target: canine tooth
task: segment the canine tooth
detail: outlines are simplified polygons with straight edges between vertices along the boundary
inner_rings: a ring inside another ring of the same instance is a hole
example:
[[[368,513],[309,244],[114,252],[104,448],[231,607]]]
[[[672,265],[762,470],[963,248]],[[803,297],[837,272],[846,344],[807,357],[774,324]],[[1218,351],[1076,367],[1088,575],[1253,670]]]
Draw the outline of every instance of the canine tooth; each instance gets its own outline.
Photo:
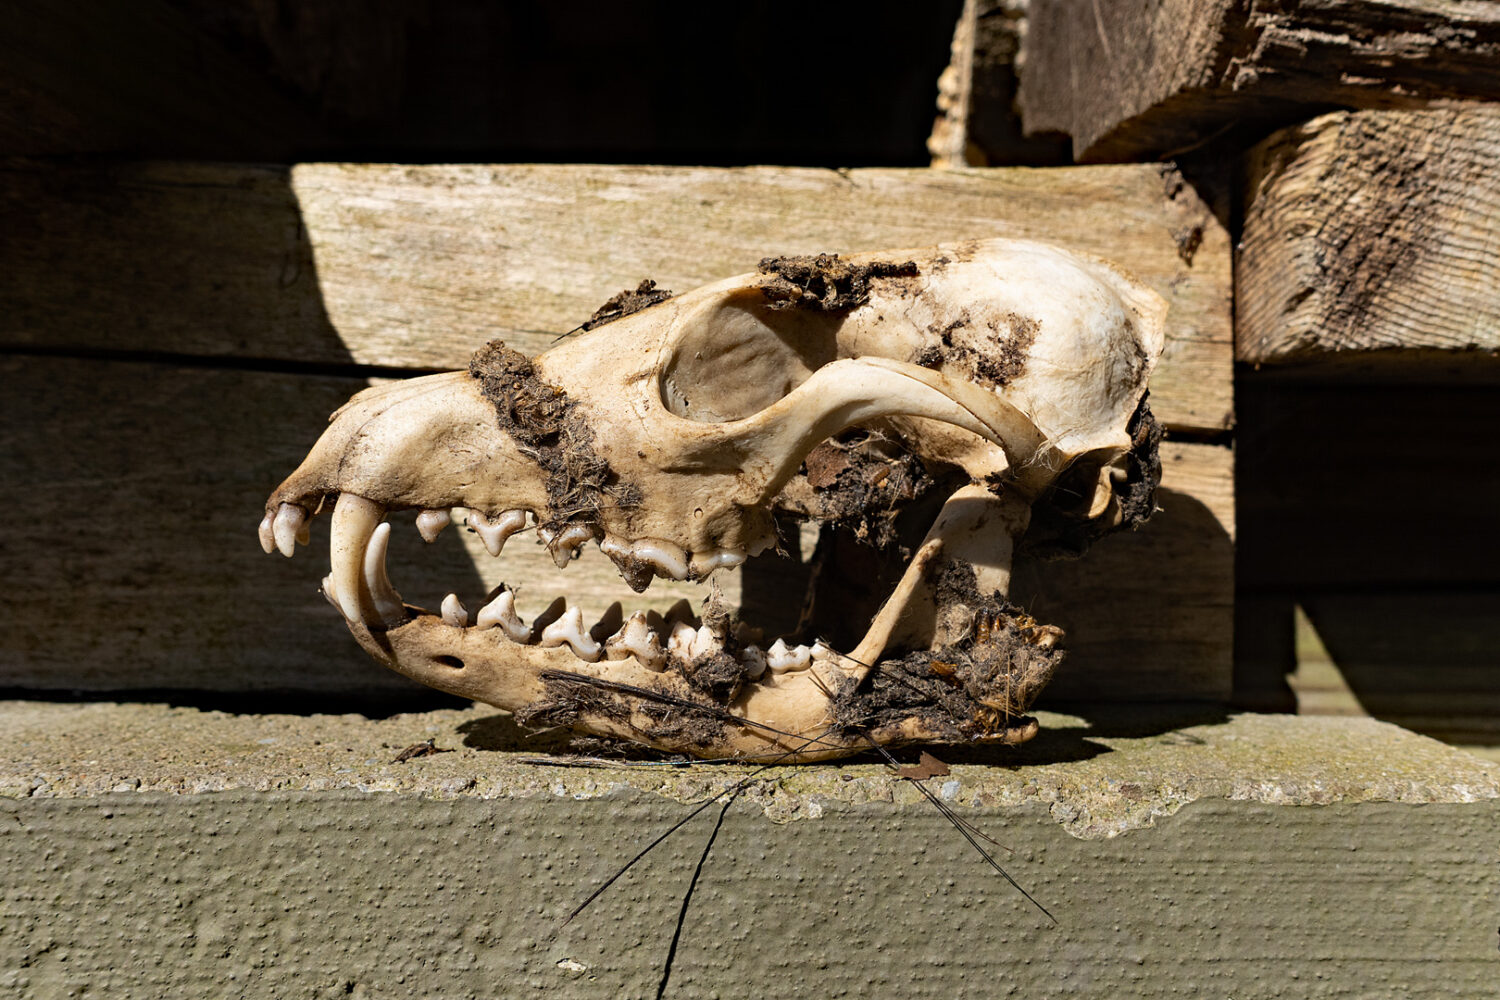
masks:
[[[407,616],[403,601],[391,584],[387,574],[386,561],[388,543],[392,530],[390,522],[383,522],[376,527],[366,548],[363,564],[363,583],[372,600],[382,622],[390,627],[405,621]]]
[[[747,556],[742,550],[720,548],[693,554],[690,564],[690,571],[693,576],[701,579],[721,568],[733,568],[742,564]]]
[[[686,580],[689,568],[686,555],[682,549],[672,543],[656,539],[641,539],[634,542],[631,547],[631,554],[633,558],[649,563],[654,567],[658,575],[676,580]]]
[[[381,620],[381,614],[365,578],[365,563],[369,544],[384,515],[383,507],[368,499],[348,492],[340,494],[333,513],[330,542],[331,577],[341,610],[348,620],[374,624]],[[278,545],[281,540],[278,530]]]
[[[441,532],[451,521],[451,515],[448,509],[431,509],[421,511],[416,518],[416,527],[425,543],[433,543]]]
[[[790,671],[806,669],[810,664],[810,650],[804,645],[788,648],[782,639],[778,638],[769,649],[766,654],[767,663],[773,674],[780,674]]]
[[[548,539],[548,546],[559,569],[565,568],[572,559],[581,545],[593,538],[593,529],[589,526],[578,522],[565,527],[555,536],[555,540]]]
[[[282,503],[272,523],[272,531],[277,548],[285,557],[292,557],[296,542],[301,541],[306,544],[309,537],[307,526],[307,512],[297,504]]]
[[[479,611],[475,626],[481,630],[499,626],[509,638],[518,643],[526,643],[529,639],[531,630],[518,615],[515,609],[514,592],[507,589],[502,591]]]
[[[646,613],[636,611],[630,617],[618,631],[605,642],[605,653],[609,660],[621,660],[633,655],[643,666],[653,670],[661,670],[667,657],[662,649],[657,633],[648,626]]]
[[[591,662],[597,661],[601,653],[601,646],[591,638],[585,628],[580,607],[574,606],[543,630],[540,645],[544,647],[555,647],[566,643],[579,658]]]
[[[273,516],[268,513],[258,525],[258,536],[261,546],[266,554],[272,553],[277,547],[273,527]]]
[[[753,681],[759,679],[763,674],[767,665],[765,654],[758,646],[750,645],[743,648],[739,654],[739,659],[745,669],[746,678]]]
[[[446,624],[460,628],[466,628],[470,622],[467,610],[456,594],[450,593],[444,599],[441,606],[441,617]]]
[[[506,510],[492,521],[480,511],[469,510],[467,522],[479,536],[487,551],[493,556],[499,556],[505,542],[510,536],[523,529],[526,523],[526,511],[520,509]]]

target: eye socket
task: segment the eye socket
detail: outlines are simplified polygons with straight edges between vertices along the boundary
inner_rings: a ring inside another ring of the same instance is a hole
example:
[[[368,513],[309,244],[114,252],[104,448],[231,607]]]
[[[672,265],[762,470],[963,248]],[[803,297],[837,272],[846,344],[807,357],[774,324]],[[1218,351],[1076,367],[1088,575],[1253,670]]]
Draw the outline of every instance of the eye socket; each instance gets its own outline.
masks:
[[[757,290],[748,289],[709,303],[684,319],[673,353],[662,369],[660,389],[663,406],[679,417],[700,422],[720,423],[740,419],[758,413],[792,391],[815,371],[837,358],[837,335],[844,315],[795,309],[771,310]]]

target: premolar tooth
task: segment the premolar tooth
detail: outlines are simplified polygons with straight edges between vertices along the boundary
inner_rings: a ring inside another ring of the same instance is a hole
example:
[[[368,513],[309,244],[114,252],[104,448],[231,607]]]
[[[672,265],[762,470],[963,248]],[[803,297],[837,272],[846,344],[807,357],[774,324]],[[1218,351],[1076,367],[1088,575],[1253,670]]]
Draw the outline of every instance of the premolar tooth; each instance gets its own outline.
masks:
[[[529,639],[531,630],[518,615],[515,609],[514,592],[507,589],[502,591],[479,611],[475,626],[481,630],[499,626],[511,640],[520,643],[526,643]]]
[[[261,546],[266,554],[272,553],[277,547],[273,526],[273,516],[268,513],[258,525],[258,536]]]
[[[540,645],[544,647],[555,647],[566,643],[579,658],[589,662],[597,661],[601,653],[601,646],[592,639],[584,625],[581,609],[575,606],[543,630]]]
[[[590,526],[580,523],[574,523],[565,527],[552,539],[548,538],[548,546],[559,569],[565,568],[570,562],[581,545],[593,538],[594,532]]]
[[[466,628],[469,623],[468,611],[456,595],[450,592],[444,599],[441,606],[441,617],[446,624],[460,628]]]
[[[306,510],[296,504],[282,503],[272,523],[272,533],[277,547],[284,556],[291,557],[295,549],[295,544],[299,541],[306,545],[309,538],[307,523],[308,516]]]
[[[782,639],[778,638],[769,649],[766,654],[767,663],[773,674],[780,674],[790,671],[807,669],[811,661],[809,648],[804,645],[788,648]]]
[[[363,564],[363,583],[373,602],[381,621],[389,627],[405,622],[407,615],[402,599],[391,584],[386,571],[386,559],[388,544],[392,529],[389,522],[383,522],[374,529],[366,549]],[[332,575],[324,586],[329,586]]]
[[[721,639],[708,624],[703,624],[696,632],[693,644],[693,652],[695,657],[711,652],[717,652],[722,650],[722,643]]]
[[[758,646],[750,645],[743,648],[739,654],[739,659],[745,669],[746,678],[753,681],[758,679],[763,675],[767,665],[765,654]]]
[[[746,558],[745,552],[737,549],[720,548],[693,554],[689,568],[693,577],[700,579],[705,578],[719,568],[733,568],[743,564]]]
[[[605,654],[611,660],[622,660],[632,655],[644,666],[652,670],[661,670],[666,660],[666,655],[662,649],[657,633],[648,626],[645,612],[634,612],[617,633],[605,642]]]
[[[647,538],[635,541],[631,546],[631,555],[634,559],[651,564],[659,575],[676,580],[686,580],[689,568],[686,553],[679,547],[663,540]]]
[[[479,536],[487,551],[493,556],[499,556],[506,540],[512,535],[523,529],[526,523],[526,510],[514,509],[506,511],[491,520],[481,512],[473,510],[469,511],[467,522]]]
[[[448,509],[431,509],[421,511],[416,518],[416,526],[425,543],[433,543],[441,532],[451,521],[451,515]]]

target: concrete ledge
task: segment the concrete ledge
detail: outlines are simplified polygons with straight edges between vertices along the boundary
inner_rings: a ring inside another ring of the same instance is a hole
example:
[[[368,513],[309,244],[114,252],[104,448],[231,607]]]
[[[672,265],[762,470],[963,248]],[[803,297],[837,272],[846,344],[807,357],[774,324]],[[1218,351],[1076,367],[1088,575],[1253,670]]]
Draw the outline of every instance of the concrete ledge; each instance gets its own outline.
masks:
[[[1055,927],[988,869],[912,785],[869,763],[770,770],[729,811],[691,899],[667,996],[935,996],[1486,996],[1499,968],[1493,935],[1500,891],[1493,855],[1500,767],[1373,720],[1242,716],[1216,720],[1158,708],[1147,714],[1046,715],[1044,736],[1021,753],[960,763],[928,784],[965,819],[1013,849],[1001,863],[1059,919]],[[718,810],[705,811],[561,931],[557,921],[687,809],[745,775],[739,766],[573,768],[522,763],[524,737],[489,708],[390,717],[238,715],[161,706],[11,702],[0,710],[0,857],[8,874],[0,920],[0,986],[24,996],[512,996],[523,992],[585,997],[654,996],[683,897]],[[453,751],[392,764],[400,749],[428,738]]]

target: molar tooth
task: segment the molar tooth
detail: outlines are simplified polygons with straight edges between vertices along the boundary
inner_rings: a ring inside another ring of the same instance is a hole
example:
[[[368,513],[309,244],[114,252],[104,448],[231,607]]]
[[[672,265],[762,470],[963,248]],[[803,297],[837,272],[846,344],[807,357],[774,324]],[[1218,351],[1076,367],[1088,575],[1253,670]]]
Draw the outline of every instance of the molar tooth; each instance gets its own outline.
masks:
[[[704,624],[697,630],[693,643],[693,653],[695,657],[706,653],[722,651],[722,640],[708,624]]]
[[[444,599],[441,606],[441,617],[446,624],[460,628],[468,627],[469,619],[467,610],[455,593],[450,593]]]
[[[668,644],[668,652],[686,661],[690,661],[696,657],[694,648],[698,630],[684,622],[678,622],[672,627]]]
[[[645,668],[660,671],[666,661],[657,633],[648,626],[646,613],[638,611],[630,616],[619,630],[605,642],[605,653],[609,660],[621,660],[633,655]]]
[[[741,650],[738,657],[745,669],[745,677],[752,681],[757,680],[763,675],[767,665],[765,653],[756,645],[748,645]]]
[[[565,643],[571,647],[575,655],[588,662],[597,661],[601,653],[601,646],[590,637],[584,625],[581,609],[575,606],[543,630],[540,645],[544,647],[556,647]]]
[[[482,630],[499,626],[511,640],[523,644],[529,640],[531,630],[515,611],[514,591],[504,589],[478,612],[476,627]]]
[[[294,552],[296,542],[300,541],[306,545],[309,537],[307,526],[308,513],[300,506],[289,503],[282,503],[272,523],[272,533],[277,547],[284,556],[291,557]]]
[[[425,542],[430,544],[434,542],[440,533],[451,521],[451,515],[448,509],[429,509],[420,511],[416,518],[416,528]]]
[[[400,624],[408,618],[402,599],[390,583],[386,568],[387,545],[392,532],[390,522],[382,522],[375,528],[367,545],[363,563],[363,583],[372,599],[381,621],[388,626]]]
[[[520,509],[506,510],[492,521],[480,511],[469,510],[467,522],[479,536],[487,551],[493,556],[499,556],[505,542],[510,536],[523,529],[526,523],[526,511]]]
[[[566,525],[555,537],[555,541],[548,538],[548,546],[559,569],[566,568],[582,544],[593,538],[594,532],[591,526],[580,523]]]
[[[690,564],[691,575],[701,580],[720,568],[733,568],[742,564],[746,559],[745,551],[729,548],[718,548],[693,554]]]
[[[780,674],[790,671],[807,669],[811,660],[809,648],[803,644],[789,649],[782,639],[778,638],[766,653],[767,663],[773,674]]]
[[[264,553],[269,554],[276,550],[277,546],[273,526],[273,516],[268,513],[258,525],[258,538]]]

